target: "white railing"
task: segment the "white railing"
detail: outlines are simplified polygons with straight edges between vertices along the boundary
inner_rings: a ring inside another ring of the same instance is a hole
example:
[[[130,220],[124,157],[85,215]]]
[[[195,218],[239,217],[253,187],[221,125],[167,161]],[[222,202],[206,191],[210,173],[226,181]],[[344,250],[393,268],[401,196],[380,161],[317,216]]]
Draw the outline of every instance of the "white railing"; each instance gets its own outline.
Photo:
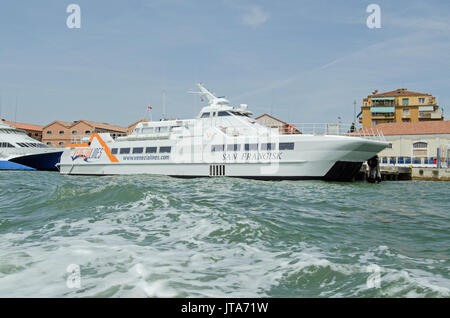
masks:
[[[286,126],[280,126],[279,129],[280,133],[285,134],[297,134],[326,135],[332,135],[349,136],[360,137],[368,139],[373,139],[385,141],[386,140],[381,130],[371,128],[359,129],[352,128],[353,124],[335,123],[293,123]]]

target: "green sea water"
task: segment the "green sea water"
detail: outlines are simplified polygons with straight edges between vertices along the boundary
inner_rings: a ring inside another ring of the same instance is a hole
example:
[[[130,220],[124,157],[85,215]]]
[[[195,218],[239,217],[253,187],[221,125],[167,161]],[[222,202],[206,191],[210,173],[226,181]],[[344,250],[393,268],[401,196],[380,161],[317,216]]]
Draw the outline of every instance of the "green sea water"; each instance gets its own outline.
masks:
[[[271,182],[226,178],[196,179],[188,180],[156,176],[78,177],[44,172],[0,172],[0,297],[450,297],[450,183],[407,181],[376,184],[360,183],[334,183],[318,181],[294,181]],[[79,285],[70,284],[76,272],[70,272],[71,266],[80,268]]]

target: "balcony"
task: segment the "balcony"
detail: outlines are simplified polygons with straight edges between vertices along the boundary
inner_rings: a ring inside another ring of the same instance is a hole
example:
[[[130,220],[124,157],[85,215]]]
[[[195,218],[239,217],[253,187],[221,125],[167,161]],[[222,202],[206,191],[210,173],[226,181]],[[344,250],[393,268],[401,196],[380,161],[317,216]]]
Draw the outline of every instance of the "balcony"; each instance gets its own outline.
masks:
[[[426,119],[433,120],[439,120],[443,119],[443,115],[441,112],[437,111],[419,111],[419,119],[428,120]]]

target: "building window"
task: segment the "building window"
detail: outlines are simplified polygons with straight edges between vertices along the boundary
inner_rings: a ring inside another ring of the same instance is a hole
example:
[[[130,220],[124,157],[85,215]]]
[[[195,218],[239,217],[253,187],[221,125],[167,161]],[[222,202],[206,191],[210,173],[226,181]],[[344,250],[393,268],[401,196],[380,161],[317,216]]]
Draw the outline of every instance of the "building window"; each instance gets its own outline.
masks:
[[[157,151],[157,147],[147,147],[146,149],[146,153],[156,153]]]
[[[160,151],[158,152],[163,153],[170,153],[171,151],[171,147],[160,147]]]
[[[86,134],[90,134],[92,132],[90,130],[86,130],[85,133]]]
[[[405,116],[410,115],[410,109],[408,108],[404,108],[403,111],[403,115]]]
[[[425,142],[416,142],[414,143],[413,144],[413,148],[416,149],[427,149],[427,143]]]
[[[402,101],[402,105],[404,106],[408,106],[409,104],[409,98],[403,98]]]
[[[73,135],[77,135],[77,131],[75,130],[73,131],[72,132]]]
[[[51,146],[53,144],[50,142],[45,143],[49,146]]]
[[[425,98],[420,98],[418,99],[420,104],[426,103],[425,102]]]
[[[133,148],[133,154],[142,154],[143,152],[143,147],[139,147],[137,148]]]
[[[387,148],[393,149],[392,148],[392,143],[389,143]]]
[[[372,120],[372,126],[376,126],[378,123],[378,121],[376,120]]]
[[[52,134],[52,131],[47,131],[47,134],[50,135]]]
[[[410,118],[404,118],[403,117],[402,122],[410,122],[411,121]]]
[[[59,131],[60,136],[61,135],[64,135],[64,131]]]
[[[59,142],[59,146],[64,146],[65,145],[64,142]]]

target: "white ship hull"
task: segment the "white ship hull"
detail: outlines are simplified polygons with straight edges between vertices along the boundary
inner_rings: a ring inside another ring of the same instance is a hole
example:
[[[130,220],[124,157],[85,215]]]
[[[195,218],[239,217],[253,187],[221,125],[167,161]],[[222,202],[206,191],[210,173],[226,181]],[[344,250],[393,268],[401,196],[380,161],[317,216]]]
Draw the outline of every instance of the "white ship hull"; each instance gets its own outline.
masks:
[[[66,151],[63,155],[59,167],[61,174],[85,175],[99,175],[142,174],[165,175],[177,177],[211,177],[222,176],[261,179],[310,179],[351,180],[358,171],[362,163],[375,155],[387,146],[386,142],[375,141],[354,137],[297,135],[281,137],[279,143],[288,142],[294,142],[297,150],[247,151],[220,152],[212,156],[208,151],[210,146],[205,146],[206,152],[196,161],[195,156],[190,153],[179,155],[179,149],[174,143],[157,141],[151,142],[152,146],[159,147],[172,145],[172,152],[166,155],[130,154],[116,154],[117,162],[111,162],[102,146],[94,139],[89,147],[74,148],[70,151]],[[74,160],[75,154],[81,149],[92,153],[93,149],[102,149],[102,153],[99,158],[84,160],[78,158]],[[144,148],[149,145],[149,141],[136,141],[127,143],[127,147],[134,148]],[[108,149],[114,149],[119,142],[113,141],[107,143]]]
[[[243,105],[239,108],[229,106],[226,99],[216,97],[199,84],[202,94],[208,98],[209,105],[203,108],[197,118],[192,120],[176,120],[140,123],[130,136],[113,139],[107,134],[95,134],[83,144],[72,145],[64,151],[59,166],[60,174],[85,175],[101,175],[142,174],[165,175],[177,177],[217,177],[221,176],[263,179],[302,179],[351,180],[363,163],[388,146],[387,142],[364,139],[359,137],[323,135],[306,135],[294,129],[290,134],[280,134],[278,130],[262,126],[248,116],[252,113],[247,110],[247,106]]]

